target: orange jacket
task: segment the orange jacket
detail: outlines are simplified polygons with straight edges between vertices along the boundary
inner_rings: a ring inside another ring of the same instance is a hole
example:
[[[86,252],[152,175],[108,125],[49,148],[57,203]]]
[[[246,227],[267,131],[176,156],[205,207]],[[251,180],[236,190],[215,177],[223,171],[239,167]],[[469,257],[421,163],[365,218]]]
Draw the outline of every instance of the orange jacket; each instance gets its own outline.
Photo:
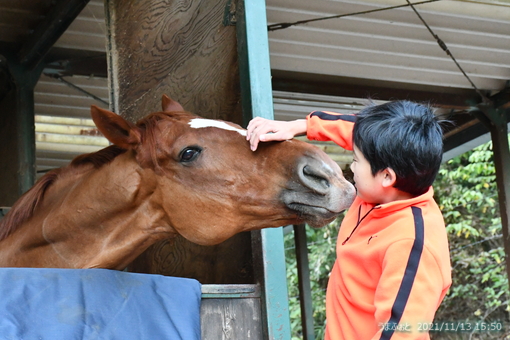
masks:
[[[429,339],[428,333],[436,311],[451,284],[451,269],[447,236],[442,215],[433,198],[433,188],[424,194],[410,199],[377,205],[369,204],[356,197],[341,224],[336,247],[337,259],[331,272],[326,297],[326,340],[411,339]],[[352,149],[352,138],[353,116],[327,112],[312,112],[307,118],[307,137],[312,140],[331,140],[348,150]]]

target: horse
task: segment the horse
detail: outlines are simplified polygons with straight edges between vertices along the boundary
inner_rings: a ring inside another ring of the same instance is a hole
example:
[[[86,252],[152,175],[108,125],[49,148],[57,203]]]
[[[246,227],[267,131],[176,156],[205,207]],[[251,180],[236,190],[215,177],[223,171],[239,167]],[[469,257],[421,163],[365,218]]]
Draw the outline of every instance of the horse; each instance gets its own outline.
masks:
[[[341,169],[319,148],[298,140],[263,143],[256,152],[250,151],[244,128],[230,122],[202,118],[184,110],[180,104],[164,95],[162,101],[162,111],[152,113],[134,124],[107,110],[91,105],[91,117],[100,131],[112,144],[98,152],[77,156],[68,166],[53,170],[44,176],[14,204],[8,213],[0,222],[0,267],[102,268],[122,270],[151,245],[163,239],[170,239],[180,235],[192,242],[201,245],[213,245],[218,244],[240,232],[307,222],[312,227],[320,227],[330,222],[351,204],[355,194],[353,185],[344,178]]]

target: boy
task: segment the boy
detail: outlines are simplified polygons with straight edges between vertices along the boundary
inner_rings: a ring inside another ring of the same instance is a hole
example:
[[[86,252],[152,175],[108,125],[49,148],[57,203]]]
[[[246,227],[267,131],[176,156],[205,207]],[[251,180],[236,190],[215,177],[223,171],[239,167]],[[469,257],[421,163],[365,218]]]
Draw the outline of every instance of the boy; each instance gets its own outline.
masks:
[[[336,247],[337,257],[329,279],[326,297],[326,340],[413,339],[428,339],[434,316],[451,283],[451,271],[447,236],[442,215],[433,198],[432,184],[438,172],[442,157],[442,131],[440,123],[429,107],[406,101],[399,101],[366,107],[356,115],[314,111],[304,120],[285,122],[255,118],[248,125],[247,137],[254,152],[259,142],[289,139],[305,132],[310,140],[332,140],[344,148],[353,151],[353,162],[351,166],[358,195],[341,223]]]

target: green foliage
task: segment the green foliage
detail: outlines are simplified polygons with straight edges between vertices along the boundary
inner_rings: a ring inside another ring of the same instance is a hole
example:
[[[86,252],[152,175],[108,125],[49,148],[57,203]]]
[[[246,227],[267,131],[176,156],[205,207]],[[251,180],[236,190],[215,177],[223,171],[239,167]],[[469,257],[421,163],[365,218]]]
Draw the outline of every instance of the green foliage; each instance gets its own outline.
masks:
[[[436,321],[453,322],[461,322],[468,320],[491,322],[503,322],[504,328],[509,329],[508,315],[510,310],[509,299],[509,289],[506,269],[494,163],[491,143],[487,143],[449,161],[442,166],[434,185],[436,199],[443,213],[446,222],[450,245],[453,274],[453,284],[436,315]],[[325,292],[330,271],[335,259],[335,247],[340,219],[321,229],[307,228],[311,281],[314,310],[315,339],[323,339],[325,320]],[[295,258],[293,232],[285,236],[286,255],[292,332],[292,340],[302,339],[296,262]],[[501,338],[503,333],[499,332],[493,334],[486,332],[472,337],[468,334],[463,338],[484,339]],[[440,334],[431,334],[436,339],[451,339]]]
[[[441,168],[440,173],[434,185],[437,200],[444,215],[449,236],[453,275],[453,284],[436,316],[437,320],[450,321],[474,320],[503,322],[508,329],[509,292],[498,200],[495,169],[493,161],[492,144],[488,143],[449,161]],[[491,338],[487,334],[485,338]]]

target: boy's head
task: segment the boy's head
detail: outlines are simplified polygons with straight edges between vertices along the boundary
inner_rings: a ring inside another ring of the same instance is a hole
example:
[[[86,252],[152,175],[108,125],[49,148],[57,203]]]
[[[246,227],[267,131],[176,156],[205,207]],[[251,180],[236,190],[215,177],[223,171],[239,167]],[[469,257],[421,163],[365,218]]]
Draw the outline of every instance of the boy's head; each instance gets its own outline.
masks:
[[[369,106],[357,113],[353,133],[353,143],[358,148],[369,163],[373,176],[385,169],[390,168],[395,172],[396,176],[394,187],[413,196],[424,194],[432,184],[438,172],[442,160],[443,148],[443,135],[440,123],[430,107],[407,101],[396,101],[378,105]]]

